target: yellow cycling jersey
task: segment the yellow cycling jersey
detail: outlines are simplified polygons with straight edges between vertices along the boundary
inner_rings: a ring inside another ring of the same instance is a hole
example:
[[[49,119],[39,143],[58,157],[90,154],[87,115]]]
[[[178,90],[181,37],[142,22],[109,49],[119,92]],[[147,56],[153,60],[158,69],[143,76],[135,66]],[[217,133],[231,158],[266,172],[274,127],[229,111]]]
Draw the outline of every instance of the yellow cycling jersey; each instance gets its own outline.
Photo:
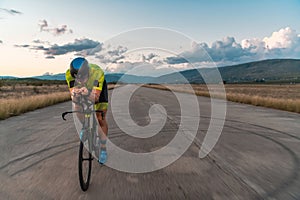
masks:
[[[98,65],[94,64],[89,64],[90,69],[89,70],[89,78],[87,82],[83,85],[79,85],[82,87],[86,87],[89,90],[95,89],[98,90],[102,90],[103,85],[104,81],[104,73],[103,71]],[[72,87],[76,86],[75,78],[72,77],[70,71],[70,69],[68,69],[65,74],[66,80],[68,84],[69,88],[74,88]]]

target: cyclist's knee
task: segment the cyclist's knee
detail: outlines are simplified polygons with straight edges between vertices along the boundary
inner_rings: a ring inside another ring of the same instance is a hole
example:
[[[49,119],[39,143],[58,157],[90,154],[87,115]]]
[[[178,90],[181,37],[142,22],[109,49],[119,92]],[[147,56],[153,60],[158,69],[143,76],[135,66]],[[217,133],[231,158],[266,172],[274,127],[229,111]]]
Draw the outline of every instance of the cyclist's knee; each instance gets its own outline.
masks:
[[[107,121],[104,119],[99,120],[98,118],[98,120],[100,127],[105,127],[109,126],[107,125]]]
[[[102,112],[104,113],[97,113],[97,118],[100,125],[101,126],[106,125],[107,124],[106,119],[106,111]]]

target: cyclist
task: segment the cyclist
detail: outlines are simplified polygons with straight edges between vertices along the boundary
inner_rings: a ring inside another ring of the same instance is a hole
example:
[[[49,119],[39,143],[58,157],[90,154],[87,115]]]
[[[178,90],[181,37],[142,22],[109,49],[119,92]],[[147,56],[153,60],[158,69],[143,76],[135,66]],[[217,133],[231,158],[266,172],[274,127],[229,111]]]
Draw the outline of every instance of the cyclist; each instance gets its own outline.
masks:
[[[90,101],[94,102],[95,110],[103,111],[103,114],[97,112],[96,114],[100,127],[98,127],[98,133],[100,136],[100,147],[99,158],[98,162],[101,164],[105,163],[107,159],[106,143],[107,139],[108,127],[106,119],[106,115],[108,104],[108,97],[107,84],[105,79],[103,70],[95,64],[89,64],[85,58],[81,57],[76,57],[70,64],[70,68],[65,72],[66,79],[71,95],[72,100],[75,104],[74,107],[75,110],[80,110],[83,108],[75,102],[78,102],[78,94],[80,94],[87,97]],[[77,115],[80,121],[83,121],[84,115],[78,113]],[[82,141],[83,135],[82,131],[80,134],[80,138]]]

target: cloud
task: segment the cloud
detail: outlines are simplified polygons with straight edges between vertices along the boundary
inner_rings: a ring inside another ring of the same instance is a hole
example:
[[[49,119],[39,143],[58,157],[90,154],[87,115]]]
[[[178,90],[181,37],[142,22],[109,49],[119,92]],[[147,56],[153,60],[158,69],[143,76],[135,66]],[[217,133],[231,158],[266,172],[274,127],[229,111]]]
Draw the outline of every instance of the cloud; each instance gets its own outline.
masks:
[[[99,62],[103,64],[120,64],[120,67],[114,66],[119,69],[124,68],[129,68],[129,66],[135,66],[134,62],[135,63],[138,63],[140,65],[141,63],[146,64],[146,63],[157,64],[161,64],[162,62],[159,57],[159,56],[153,53],[145,54],[144,53],[132,54],[127,55],[127,51],[128,51],[127,47],[121,46],[115,46],[105,45],[102,50],[101,53],[95,54],[95,58],[98,59]]]
[[[16,47],[27,48],[31,46],[26,44],[24,45],[13,45]]]
[[[182,53],[176,57],[168,57],[166,60],[167,63],[172,64],[177,64],[191,62],[191,63],[204,62],[210,62],[212,59],[214,62],[227,61],[237,61],[242,57],[252,56],[254,54],[249,51],[242,48],[241,44],[237,43],[233,37],[226,37],[221,40],[214,42],[210,48],[206,43],[195,43],[195,41],[192,45],[191,50]]]
[[[49,30],[52,30],[53,34],[56,35],[60,35],[66,33],[73,33],[73,31],[72,30],[67,28],[67,25],[63,25],[59,28],[60,27],[51,29]]]
[[[43,51],[46,56],[46,58],[53,58],[58,55],[64,55],[73,52],[77,53],[92,52],[100,51],[101,50],[101,46],[102,44],[100,42],[85,38],[81,39],[77,39],[73,42],[62,45],[54,44],[47,47],[43,45],[27,45],[29,44],[21,45],[15,45],[15,47],[20,47],[38,51]],[[42,42],[40,41],[35,41],[35,43]]]
[[[171,73],[185,68],[187,64],[178,65],[174,66],[166,63],[160,58],[160,56],[152,52],[151,53],[143,52],[138,52],[134,53],[130,52],[127,54],[128,49],[124,47],[118,46],[112,50],[110,46],[109,48],[110,50],[106,49],[100,53],[102,54],[96,56],[101,63],[103,63],[106,68],[105,70],[108,72],[117,73],[126,73],[135,75],[150,76],[159,76],[163,74]]]
[[[120,56],[126,52],[127,50],[127,48],[122,46],[118,46],[117,48],[109,50],[106,52],[111,56]]]
[[[124,62],[112,63],[108,63],[105,70],[106,72],[117,73],[124,73],[133,75],[148,76],[154,76],[154,77],[175,72],[189,68],[191,68],[192,67],[187,65],[190,65],[186,63],[178,65],[169,65],[165,63],[155,62],[157,63],[141,62],[143,61],[136,62],[132,62],[126,61]]]
[[[74,32],[70,29],[68,29],[67,25],[61,25],[61,27],[59,27],[53,28],[49,27],[48,22],[44,19],[45,20],[40,20],[38,24],[39,28],[40,26],[40,31],[43,32],[43,31],[45,32],[49,32],[53,34],[54,36],[58,36],[66,33],[72,33]]]
[[[106,71],[109,72],[125,73],[133,69],[137,66],[141,64],[137,62],[131,63],[133,62],[124,62],[122,63],[111,63],[107,65],[107,67]]]
[[[31,50],[39,51],[44,53],[46,59],[53,59],[57,56],[72,53],[78,56],[91,56],[98,60],[98,63],[104,64],[107,68],[107,72],[115,72],[124,73],[129,71],[135,74],[151,75],[155,76],[178,70],[183,70],[195,67],[202,67],[223,66],[265,59],[280,58],[300,58],[300,35],[294,30],[289,27],[271,33],[268,37],[260,38],[255,38],[245,39],[238,43],[234,37],[228,36],[214,42],[210,46],[205,43],[192,43],[190,49],[184,51],[177,56],[167,57],[155,52],[142,51],[140,52],[129,52],[125,46],[113,46],[104,44],[87,38],[77,39],[75,41],[61,45],[54,44],[36,39],[31,45],[26,44],[22,45],[14,45],[17,47],[27,48]],[[46,20],[40,22],[41,29],[48,29],[48,24]]]
[[[160,70],[156,68],[156,66],[151,64],[147,62],[131,62],[125,61],[127,62],[114,63],[110,63],[106,65],[106,69],[105,70],[106,72],[117,73],[126,73],[135,75],[148,76],[154,76],[160,73],[162,69]]]
[[[12,15],[16,15],[19,14],[17,15],[24,14],[22,12],[12,9],[10,9],[0,8],[0,11],[2,11]]]
[[[175,64],[186,63],[190,62],[186,59],[181,57],[167,57],[166,60],[167,63],[170,64]]]
[[[96,55],[94,54],[95,56],[99,61],[100,62],[105,64],[110,63],[111,63],[124,62],[121,60],[125,58],[124,54],[126,53],[128,49],[126,47],[120,46],[115,47],[109,46],[105,47],[104,47],[102,52],[101,53]]]
[[[42,75],[45,76],[53,75],[53,73],[47,72],[46,72]]]
[[[287,28],[281,29],[277,32],[273,32],[271,36],[269,37],[265,37],[263,40],[263,41],[268,49],[285,48],[293,48],[297,45],[299,45],[299,37],[295,30],[294,30],[289,27],[285,27]]]
[[[226,37],[221,40],[214,42],[210,47],[205,43],[193,43],[190,50],[183,52],[176,57],[168,57],[164,60],[170,64],[178,64],[190,62],[192,63],[211,62],[231,64],[253,61],[262,59],[281,58],[288,58],[295,57],[299,58],[300,50],[300,35],[294,30],[289,27],[287,27],[272,33],[271,36],[261,39],[255,38],[242,40],[241,43],[236,42],[235,37]]]
[[[38,39],[37,39],[32,41],[33,43],[42,44],[44,42]]]
[[[93,48],[89,48],[82,51],[81,54],[83,56],[91,56],[96,55],[96,53],[100,52],[102,49],[103,44],[102,43],[98,43],[98,45]]]
[[[33,43],[38,44],[44,44],[51,45],[50,42],[46,41],[43,41],[39,39],[36,39],[32,41]]]
[[[158,55],[154,54],[155,53],[151,53],[147,55],[142,54],[142,61],[145,62],[149,62],[152,63],[157,61],[153,58],[158,58]]]
[[[63,45],[59,45],[55,44],[48,48],[42,49],[45,50],[45,54],[50,55],[63,55],[72,52],[78,52],[90,50],[96,48],[96,47],[101,44],[99,42],[88,39],[84,38],[86,39],[76,39],[74,42]]]
[[[39,28],[40,26],[40,31],[47,30],[48,24],[49,23],[45,20],[40,20],[40,22],[38,24]]]

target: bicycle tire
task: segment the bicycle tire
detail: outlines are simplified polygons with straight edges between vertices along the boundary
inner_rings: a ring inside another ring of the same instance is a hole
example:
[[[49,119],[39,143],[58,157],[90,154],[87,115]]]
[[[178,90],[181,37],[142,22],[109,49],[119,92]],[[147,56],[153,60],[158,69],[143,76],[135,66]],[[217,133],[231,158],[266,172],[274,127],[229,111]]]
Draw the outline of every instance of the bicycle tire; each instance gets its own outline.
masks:
[[[80,144],[79,153],[78,165],[79,175],[79,180],[82,191],[87,191],[87,190],[89,186],[91,174],[92,164],[92,156],[90,152],[85,148],[83,143],[81,140]],[[88,164],[87,169],[84,169],[84,162],[88,162]],[[86,159],[84,156],[84,151],[86,151],[88,152],[88,156]]]

